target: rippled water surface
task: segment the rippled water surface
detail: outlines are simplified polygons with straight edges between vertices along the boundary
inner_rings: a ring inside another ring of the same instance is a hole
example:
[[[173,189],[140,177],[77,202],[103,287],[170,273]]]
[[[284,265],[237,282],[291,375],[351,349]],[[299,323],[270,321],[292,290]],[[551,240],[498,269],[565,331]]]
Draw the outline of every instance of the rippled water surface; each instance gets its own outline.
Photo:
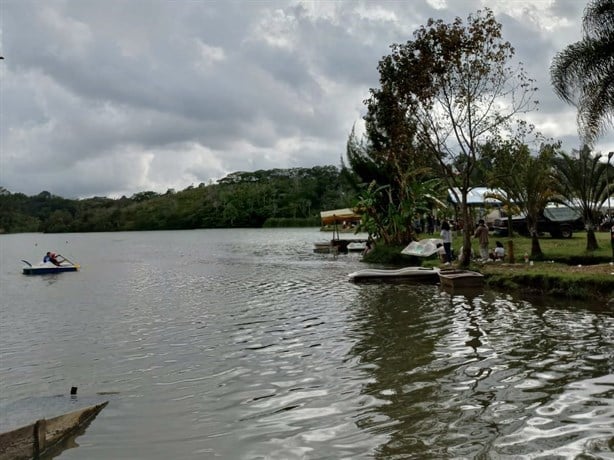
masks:
[[[77,441],[78,447],[62,452],[61,459],[246,459],[575,458],[614,458],[614,312],[609,307],[578,302],[528,301],[493,291],[449,295],[434,284],[354,284],[347,281],[347,273],[365,267],[358,255],[334,256],[312,253],[313,243],[330,237],[312,229],[220,230],[51,235],[32,234],[0,236],[1,317],[0,322],[0,425],[4,431],[77,385],[82,401],[106,399],[109,404]],[[21,258],[35,262],[50,248],[82,264],[81,272],[29,277],[21,274]]]

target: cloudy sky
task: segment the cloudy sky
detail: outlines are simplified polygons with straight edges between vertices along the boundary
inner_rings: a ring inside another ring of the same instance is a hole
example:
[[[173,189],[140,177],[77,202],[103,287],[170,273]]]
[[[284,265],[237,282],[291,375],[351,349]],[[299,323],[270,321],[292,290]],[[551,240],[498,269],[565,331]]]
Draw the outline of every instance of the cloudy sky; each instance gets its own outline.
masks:
[[[0,83],[0,186],[30,195],[46,190],[63,197],[120,196],[147,190],[162,192],[216,180],[234,171],[340,164],[350,129],[361,122],[369,89],[378,85],[377,63],[393,43],[410,41],[413,31],[432,17],[450,22],[456,16],[463,18],[487,5],[503,25],[504,38],[516,48],[516,55],[539,86],[540,109],[531,118],[542,133],[562,141],[567,149],[579,148],[574,109],[557,99],[549,84],[549,65],[554,54],[581,37],[581,19],[585,2],[578,0],[431,0],[382,1],[350,0],[283,1],[171,0],[0,0]],[[603,153],[614,149],[612,129],[594,148]]]

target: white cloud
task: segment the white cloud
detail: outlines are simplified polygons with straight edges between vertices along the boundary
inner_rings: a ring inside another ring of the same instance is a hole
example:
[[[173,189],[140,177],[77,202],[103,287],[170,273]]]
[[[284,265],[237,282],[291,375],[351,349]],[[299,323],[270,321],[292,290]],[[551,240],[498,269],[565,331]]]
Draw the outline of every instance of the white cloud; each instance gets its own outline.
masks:
[[[287,50],[292,50],[296,48],[295,40],[296,18],[291,14],[286,13],[283,9],[275,9],[275,10],[267,12],[255,28],[254,33],[256,39],[260,39],[270,46]]]
[[[201,42],[199,42],[199,46],[202,57],[204,61],[211,63],[224,60],[226,57],[223,48],[219,47],[211,46]]]
[[[377,4],[373,3],[369,3],[361,5],[357,8],[356,12],[360,18],[384,23],[391,22],[393,23],[398,21],[398,18],[394,11]]]
[[[437,10],[441,10],[446,8],[447,6],[447,1],[445,0],[427,0],[427,3],[432,7]]]
[[[85,56],[88,46],[94,38],[92,33],[88,25],[62,14],[50,4],[44,4],[42,8],[35,12],[40,18],[40,25],[48,30],[50,34],[54,36],[54,41],[50,49],[57,56],[75,55],[82,58]],[[34,29],[30,33],[37,33]]]
[[[6,59],[0,62],[0,184],[12,191],[34,194],[44,189],[66,197],[101,195],[116,196],[150,189],[159,192],[217,179],[233,171],[338,164],[353,124],[360,133],[369,88],[378,86],[377,62],[389,51],[389,44],[410,41],[413,31],[430,17],[451,21],[455,16],[465,17],[485,5],[491,7],[503,25],[504,38],[510,41],[539,87],[540,111],[531,116],[540,131],[564,142],[569,149],[579,147],[574,109],[556,98],[549,85],[549,63],[556,52],[581,37],[582,4],[573,0],[545,1],[498,0],[418,1],[413,2],[348,0],[341,1],[171,2],[160,0],[107,1],[53,0],[23,0],[2,2],[1,51]],[[611,129],[595,149],[605,151],[614,150],[614,138]]]

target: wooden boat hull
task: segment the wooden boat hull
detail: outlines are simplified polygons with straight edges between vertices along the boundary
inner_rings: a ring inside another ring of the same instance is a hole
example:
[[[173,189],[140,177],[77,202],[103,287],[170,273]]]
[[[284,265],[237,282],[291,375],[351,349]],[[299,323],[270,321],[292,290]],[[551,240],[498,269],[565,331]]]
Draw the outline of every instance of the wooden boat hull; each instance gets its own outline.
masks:
[[[91,406],[52,418],[39,420],[29,425],[7,432],[0,434],[0,460],[14,460],[38,458],[41,456],[48,455],[56,451],[62,442],[84,430],[98,414],[108,403],[108,401],[103,403]]]
[[[428,281],[437,281],[440,269],[435,267],[430,268],[422,267],[406,267],[399,269],[366,269],[357,271],[349,274],[348,277],[351,281],[357,282],[366,281],[384,281],[388,280],[392,281],[405,280]]]
[[[366,242],[362,241],[358,242],[350,242],[347,246],[348,253],[349,252],[363,252],[366,248]]]
[[[482,287],[484,284],[484,275],[478,272],[467,270],[441,270],[439,273],[439,279],[442,287],[453,288],[471,288]]]
[[[314,243],[314,250],[313,248],[314,253],[325,253],[327,254],[331,252],[333,247],[331,243],[329,242],[316,242],[318,243]]]
[[[48,266],[44,265],[39,266],[35,266],[23,267],[23,274],[28,275],[38,275],[51,274],[65,272],[71,272],[78,271],[80,267],[79,265]]]

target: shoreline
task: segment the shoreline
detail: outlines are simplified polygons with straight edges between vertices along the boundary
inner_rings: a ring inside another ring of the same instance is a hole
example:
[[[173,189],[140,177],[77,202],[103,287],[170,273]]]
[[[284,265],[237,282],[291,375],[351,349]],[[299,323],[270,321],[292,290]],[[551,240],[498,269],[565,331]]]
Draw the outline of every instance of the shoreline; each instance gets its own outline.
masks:
[[[472,268],[484,274],[488,286],[496,287],[516,291],[529,291],[533,294],[561,297],[572,299],[582,299],[604,301],[606,305],[614,307],[614,264],[609,263],[592,265],[567,265],[550,262],[537,262],[533,265],[528,265],[524,263],[498,263],[472,264]]]

